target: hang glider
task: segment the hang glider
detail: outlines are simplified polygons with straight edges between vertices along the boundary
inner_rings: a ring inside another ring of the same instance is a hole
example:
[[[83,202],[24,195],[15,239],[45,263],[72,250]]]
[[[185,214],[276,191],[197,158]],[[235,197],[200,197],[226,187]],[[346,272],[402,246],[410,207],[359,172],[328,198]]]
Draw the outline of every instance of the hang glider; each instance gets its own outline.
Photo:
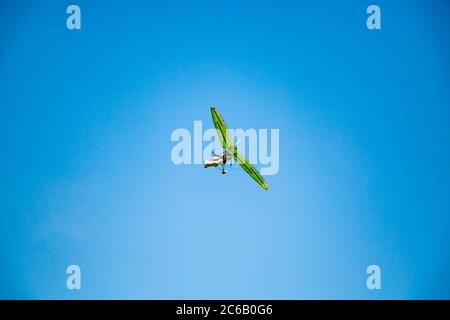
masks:
[[[213,157],[204,163],[204,168],[212,167],[216,167],[220,166],[222,169],[222,174],[226,174],[225,167],[226,163],[231,161],[232,157],[260,186],[266,190],[268,189],[268,184],[257,170],[236,147],[234,143],[233,137],[230,133],[226,124],[218,110],[214,107],[211,107],[212,118],[221,143],[224,150],[223,154],[217,155],[213,154]]]

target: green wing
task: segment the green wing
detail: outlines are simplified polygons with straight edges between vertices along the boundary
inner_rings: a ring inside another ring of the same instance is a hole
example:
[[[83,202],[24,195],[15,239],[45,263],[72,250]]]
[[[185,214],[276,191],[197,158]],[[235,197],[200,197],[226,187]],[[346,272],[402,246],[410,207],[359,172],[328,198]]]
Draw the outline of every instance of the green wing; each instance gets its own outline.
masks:
[[[234,158],[243,169],[262,187],[266,190],[268,189],[268,185],[264,179],[254,166],[246,159],[244,155],[241,154],[237,148],[234,148]]]
[[[214,107],[211,107],[211,110],[213,121],[223,148],[227,152],[232,153],[235,160],[254,180],[266,190],[268,189],[268,185],[264,179],[254,166],[238,151],[235,147],[233,138],[229,131],[227,126],[218,110]]]
[[[233,150],[234,148],[233,138],[229,131],[227,126],[218,110],[215,107],[211,107],[211,111],[214,124],[216,129],[223,148],[225,150]]]

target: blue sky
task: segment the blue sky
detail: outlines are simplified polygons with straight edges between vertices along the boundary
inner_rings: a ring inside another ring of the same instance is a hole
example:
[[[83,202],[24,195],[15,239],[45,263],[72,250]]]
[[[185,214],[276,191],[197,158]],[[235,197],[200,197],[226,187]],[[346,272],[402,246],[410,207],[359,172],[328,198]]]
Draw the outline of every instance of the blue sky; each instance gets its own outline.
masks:
[[[170,298],[406,299],[450,298],[450,211],[449,194],[450,180],[449,7],[446,1],[376,1],[382,11],[382,30],[368,31],[365,11],[371,1],[345,1],[133,1],[76,1],[82,13],[82,30],[68,31],[65,24],[68,1],[3,1],[0,5],[0,168],[1,172],[0,237],[0,297],[9,299]],[[237,169],[222,177],[216,170],[204,170],[202,166],[175,166],[170,160],[172,130],[192,127],[195,119],[212,128],[209,106],[217,106],[230,126],[237,128],[280,128],[280,169],[277,175],[265,177],[271,188],[266,192]],[[66,290],[66,267],[72,263],[81,266],[82,290]],[[382,290],[366,289],[366,268],[375,263],[382,269]]]

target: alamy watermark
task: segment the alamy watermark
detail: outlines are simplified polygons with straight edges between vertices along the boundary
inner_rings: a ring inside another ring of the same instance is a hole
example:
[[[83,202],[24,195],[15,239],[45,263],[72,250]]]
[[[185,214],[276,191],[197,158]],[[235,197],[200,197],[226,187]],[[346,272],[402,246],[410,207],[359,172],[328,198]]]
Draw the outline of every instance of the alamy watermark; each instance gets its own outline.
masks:
[[[371,15],[366,19],[366,25],[369,30],[380,30],[381,28],[381,10],[379,6],[377,5],[371,5],[367,7],[366,12],[366,13]]]
[[[70,15],[66,18],[66,26],[68,30],[80,30],[81,28],[81,10],[79,6],[77,5],[69,5],[66,10],[66,13]]]
[[[369,274],[369,276],[366,281],[366,285],[369,290],[380,290],[381,288],[381,268],[377,265],[369,265],[366,270],[367,274]]]
[[[246,130],[242,129],[229,129],[231,136],[233,136],[236,147],[249,161],[252,164],[259,164],[261,175],[274,175],[278,173],[279,169],[279,129],[255,129],[251,128]],[[171,142],[178,142],[172,147],[171,154],[171,160],[175,165],[190,164],[201,164],[215,154],[223,153],[223,148],[217,135],[217,131],[213,128],[209,128],[203,131],[202,121],[194,121],[192,134],[187,128],[178,128],[174,130],[171,135]]]
[[[77,265],[69,265],[66,269],[66,273],[70,275],[66,278],[66,285],[67,289],[72,290],[80,290],[81,288],[81,268]]]

